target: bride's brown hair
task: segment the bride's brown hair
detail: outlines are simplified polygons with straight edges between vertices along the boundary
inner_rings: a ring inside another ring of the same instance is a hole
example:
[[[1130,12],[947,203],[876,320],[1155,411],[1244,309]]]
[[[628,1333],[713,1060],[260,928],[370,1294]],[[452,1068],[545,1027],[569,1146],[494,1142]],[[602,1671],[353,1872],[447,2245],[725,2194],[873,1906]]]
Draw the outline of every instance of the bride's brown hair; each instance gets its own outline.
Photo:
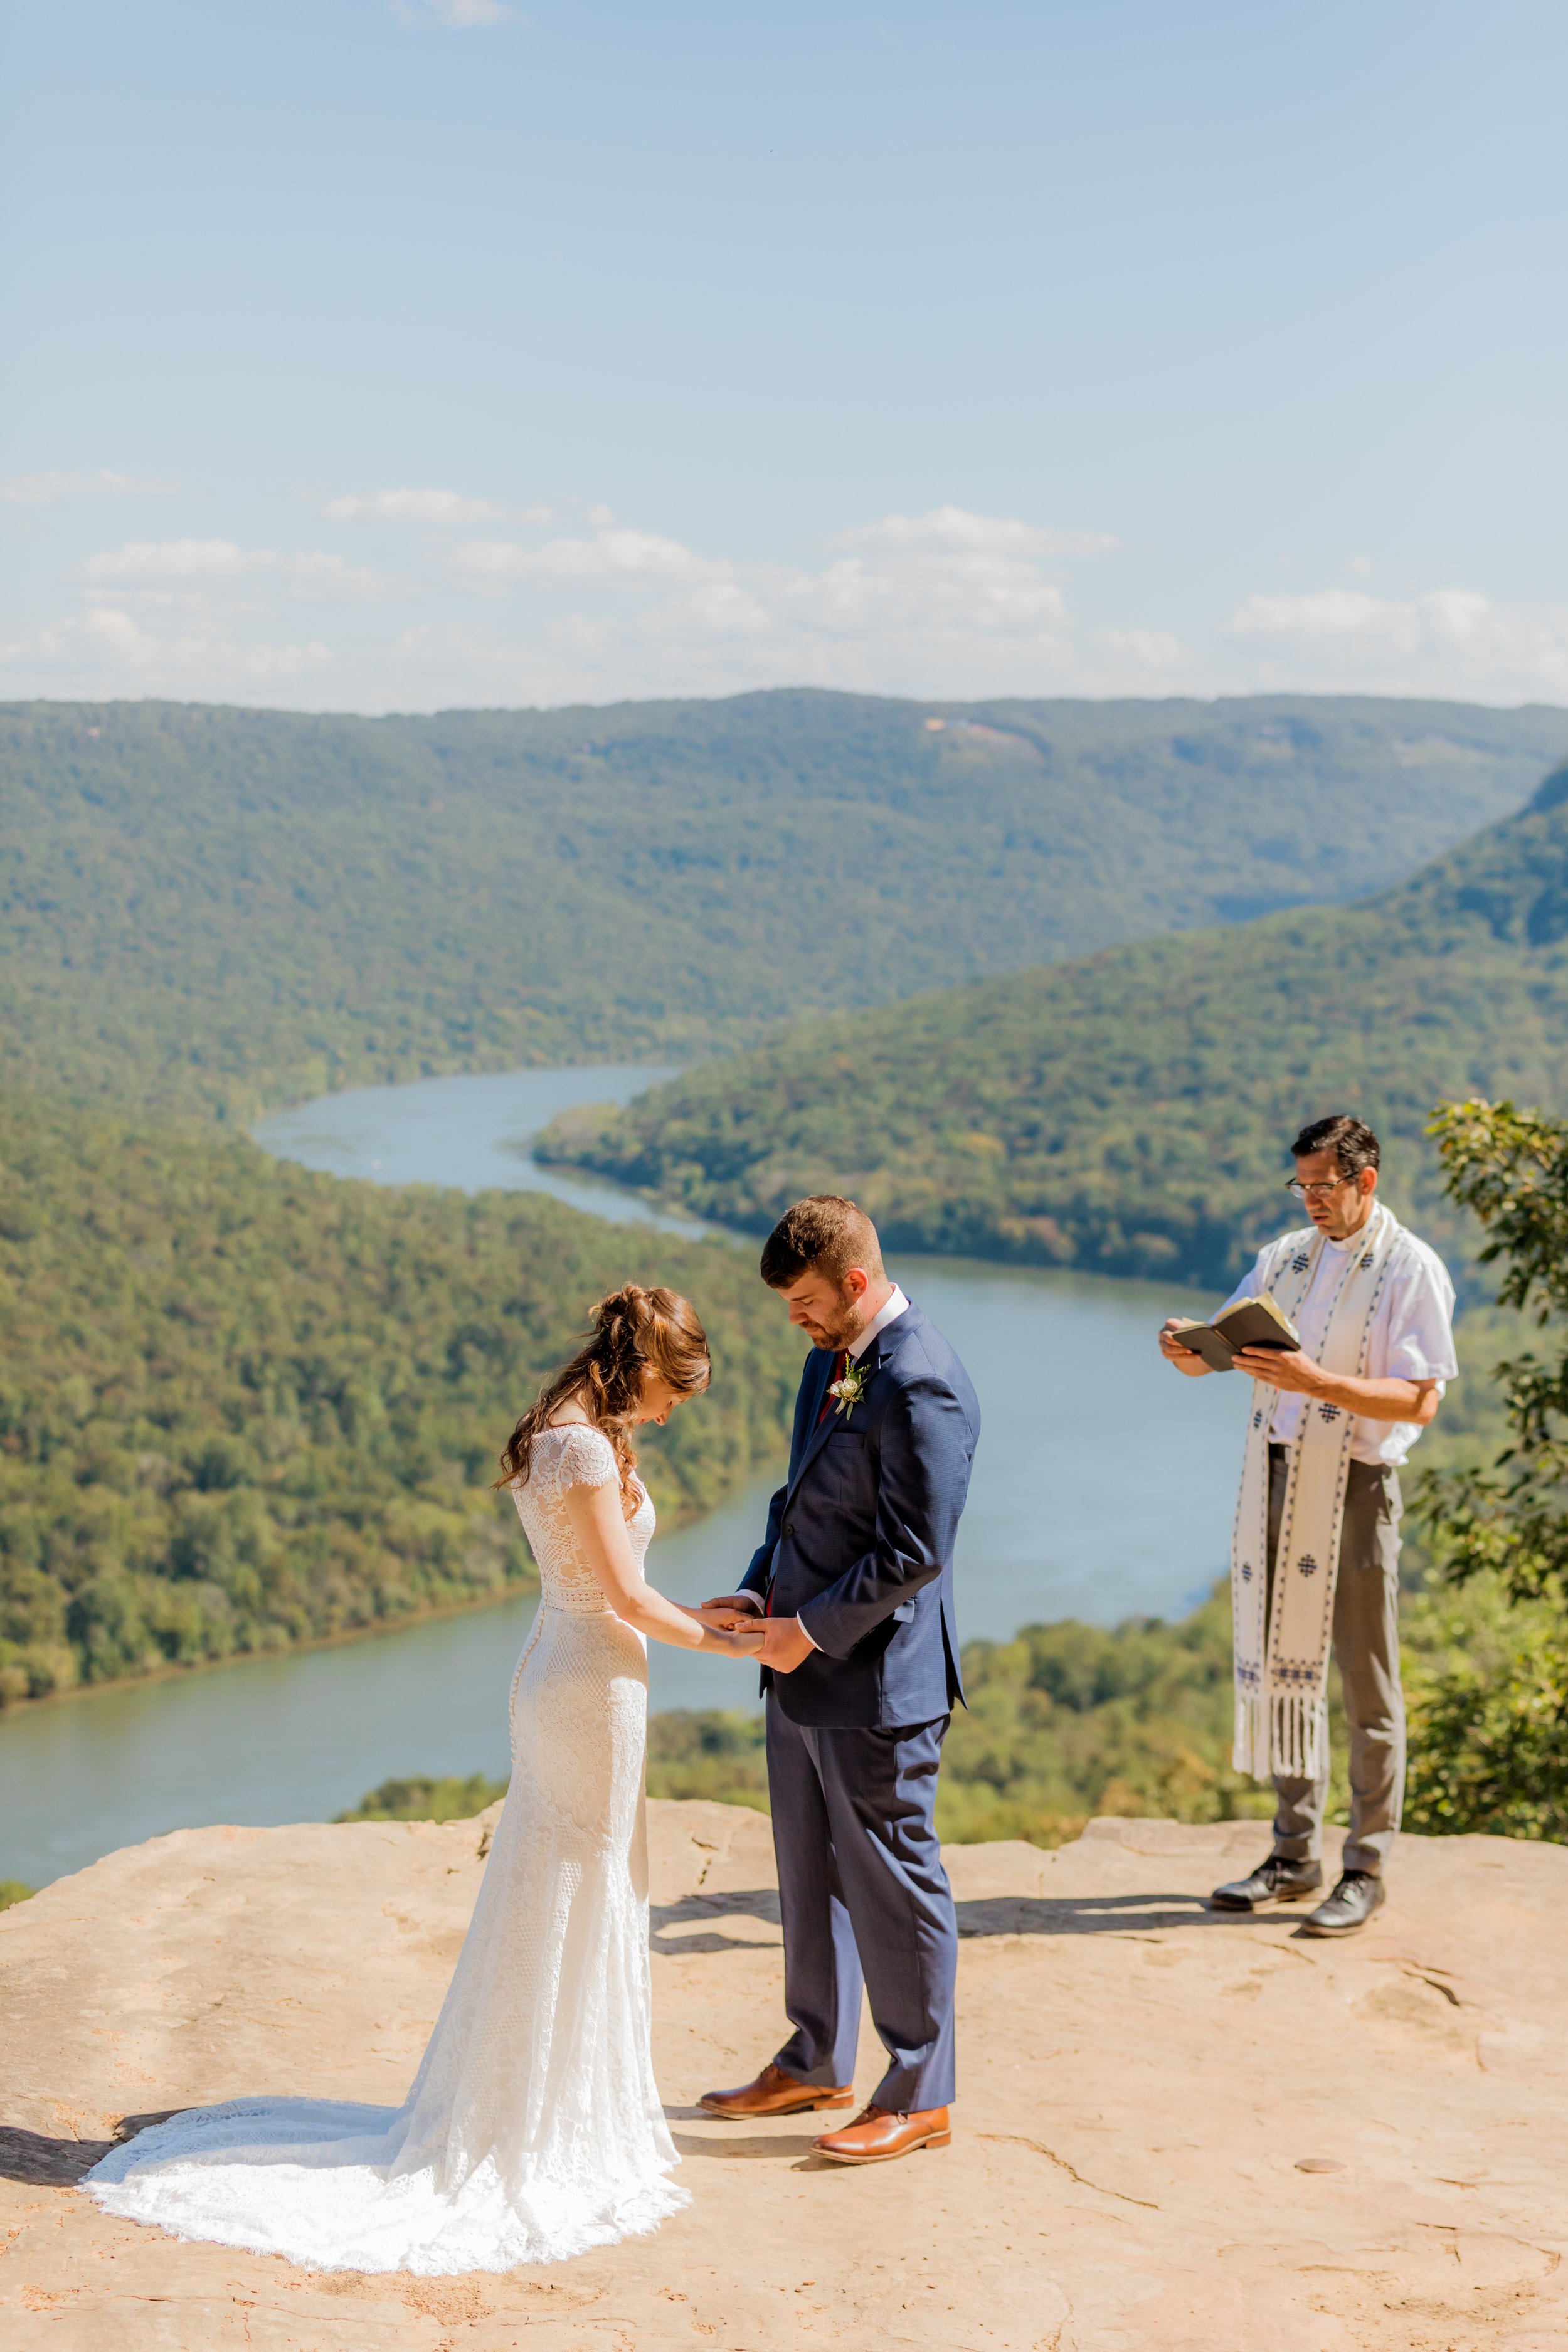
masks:
[[[623,1507],[629,1517],[638,1502],[633,1484],[637,1460],[630,1444],[626,1418],[641,1401],[643,1368],[653,1368],[681,1397],[699,1393],[710,1384],[710,1366],[707,1337],[697,1313],[685,1297],[665,1287],[645,1288],[633,1283],[600,1300],[592,1312],[590,1336],[574,1356],[557,1371],[518,1421],[500,1456],[501,1475],[497,1486],[521,1486],[528,1482],[533,1442],[563,1402],[574,1395],[614,1447],[619,1470]]]

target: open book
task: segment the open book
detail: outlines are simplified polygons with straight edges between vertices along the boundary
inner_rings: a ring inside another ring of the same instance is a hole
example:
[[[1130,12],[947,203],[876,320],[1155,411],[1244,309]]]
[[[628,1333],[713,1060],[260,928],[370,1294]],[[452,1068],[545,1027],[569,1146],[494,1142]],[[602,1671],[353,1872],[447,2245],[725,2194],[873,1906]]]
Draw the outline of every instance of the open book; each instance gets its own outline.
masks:
[[[1172,1334],[1179,1345],[1200,1358],[1214,1371],[1230,1371],[1236,1353],[1246,1348],[1265,1348],[1285,1352],[1300,1349],[1300,1334],[1268,1293],[1238,1302],[1207,1323],[1183,1318]]]

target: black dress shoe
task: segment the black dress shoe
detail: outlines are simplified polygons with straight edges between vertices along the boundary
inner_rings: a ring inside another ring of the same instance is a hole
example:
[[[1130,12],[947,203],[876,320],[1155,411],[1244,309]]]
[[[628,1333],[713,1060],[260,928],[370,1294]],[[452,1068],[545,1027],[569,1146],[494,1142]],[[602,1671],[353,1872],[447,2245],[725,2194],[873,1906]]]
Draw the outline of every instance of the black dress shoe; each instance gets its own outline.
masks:
[[[1343,1874],[1330,1896],[1301,1923],[1301,1934],[1318,1937],[1344,1936],[1359,1930],[1387,1898],[1381,1876],[1368,1872],[1352,1870]]]
[[[1321,1864],[1317,1859],[1294,1860],[1275,1855],[1268,1858],[1247,1877],[1215,1888],[1210,1898],[1213,1906],[1222,1909],[1248,1912],[1273,1901],[1298,1901],[1320,1890],[1324,1883]]]

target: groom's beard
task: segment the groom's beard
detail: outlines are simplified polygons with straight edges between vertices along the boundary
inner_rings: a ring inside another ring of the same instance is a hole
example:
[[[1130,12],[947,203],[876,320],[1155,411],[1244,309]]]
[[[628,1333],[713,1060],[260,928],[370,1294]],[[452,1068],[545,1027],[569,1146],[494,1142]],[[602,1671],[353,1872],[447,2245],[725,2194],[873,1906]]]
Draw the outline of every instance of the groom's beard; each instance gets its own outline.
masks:
[[[807,1321],[804,1326],[816,1347],[831,1352],[848,1348],[860,1335],[862,1326],[854,1298],[847,1298],[839,1311],[830,1322],[821,1323]]]

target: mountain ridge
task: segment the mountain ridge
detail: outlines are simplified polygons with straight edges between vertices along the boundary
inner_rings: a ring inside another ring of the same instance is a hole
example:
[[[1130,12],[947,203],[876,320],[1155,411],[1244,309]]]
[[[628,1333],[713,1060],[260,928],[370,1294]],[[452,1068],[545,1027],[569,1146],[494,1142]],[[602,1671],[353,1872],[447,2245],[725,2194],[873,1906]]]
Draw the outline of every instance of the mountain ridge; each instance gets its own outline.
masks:
[[[1089,952],[1121,940],[1362,893],[1521,802],[1542,768],[1568,747],[1568,712],[1346,698],[1241,698],[1232,701],[912,703],[799,688],[727,699],[368,719],[163,703],[0,707],[0,1065],[16,1082],[231,1119],[338,1087],[465,1069],[596,1058],[692,1056],[757,1043],[792,1019]]]
[[[1384,1136],[1389,1186],[1450,1243],[1458,1236],[1423,1130],[1437,1098],[1477,1092],[1560,1101],[1568,1085],[1568,762],[1547,777],[1523,812],[1479,833],[1391,890],[1352,907],[1291,911],[1226,930],[1180,934],[799,1026],[770,1046],[704,1065],[617,1112],[587,1109],[557,1121],[538,1147],[542,1158],[574,1160],[729,1224],[762,1231],[788,1200],[812,1189],[852,1192],[877,1219],[889,1244],[1228,1286],[1259,1241],[1285,1222],[1283,1148],[1303,1119],[1330,1109],[1354,1108]]]

